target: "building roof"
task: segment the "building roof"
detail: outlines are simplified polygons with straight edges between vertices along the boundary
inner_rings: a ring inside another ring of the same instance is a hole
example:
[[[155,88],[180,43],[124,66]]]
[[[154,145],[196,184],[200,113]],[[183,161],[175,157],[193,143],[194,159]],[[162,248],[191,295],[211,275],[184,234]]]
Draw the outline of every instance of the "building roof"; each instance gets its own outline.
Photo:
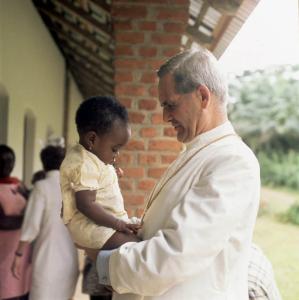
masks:
[[[56,43],[62,53],[83,97],[87,97],[96,94],[114,94],[114,49],[115,45],[111,12],[111,0],[33,0],[34,4]],[[215,56],[219,58],[233,39],[257,4],[260,0],[191,0],[189,8],[189,19],[185,34],[182,40],[183,47],[188,48],[198,44],[207,48],[213,52]]]

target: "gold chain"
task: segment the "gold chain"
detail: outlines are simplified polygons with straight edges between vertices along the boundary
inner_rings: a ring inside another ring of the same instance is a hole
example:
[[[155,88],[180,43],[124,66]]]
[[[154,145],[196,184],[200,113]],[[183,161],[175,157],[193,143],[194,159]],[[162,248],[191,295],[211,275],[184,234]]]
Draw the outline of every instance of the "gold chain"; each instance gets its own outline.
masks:
[[[168,177],[160,187],[158,191],[157,192],[153,191],[148,201],[141,220],[141,224],[143,224],[143,221],[146,214],[149,208],[150,208],[154,201],[160,193],[161,191],[164,187],[184,166],[197,154],[202,150],[212,144],[224,138],[231,136],[238,136],[237,134],[233,133],[229,134],[227,134],[216,139],[215,139],[208,143],[204,145],[200,148],[192,155],[181,165],[176,169],[172,175]]]

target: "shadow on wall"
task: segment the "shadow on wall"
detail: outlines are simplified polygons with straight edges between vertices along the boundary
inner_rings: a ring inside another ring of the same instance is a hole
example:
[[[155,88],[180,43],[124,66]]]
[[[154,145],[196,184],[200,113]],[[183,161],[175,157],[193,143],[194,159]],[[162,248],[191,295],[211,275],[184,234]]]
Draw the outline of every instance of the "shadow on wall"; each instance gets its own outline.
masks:
[[[8,107],[9,99],[7,91],[4,86],[0,83],[0,144],[7,144],[8,128]]]
[[[26,186],[30,186],[31,182],[31,178],[33,173],[34,157],[35,134],[36,128],[36,118],[32,111],[28,110],[25,114],[24,119],[24,130],[23,153],[23,180]],[[4,85],[0,82],[0,144],[8,144],[8,126],[9,104],[9,96],[7,91]]]
[[[24,118],[24,127],[23,154],[23,180],[25,184],[27,187],[31,185],[31,180],[33,172],[34,158],[35,139],[36,123],[36,118],[32,111],[28,110],[27,111]]]

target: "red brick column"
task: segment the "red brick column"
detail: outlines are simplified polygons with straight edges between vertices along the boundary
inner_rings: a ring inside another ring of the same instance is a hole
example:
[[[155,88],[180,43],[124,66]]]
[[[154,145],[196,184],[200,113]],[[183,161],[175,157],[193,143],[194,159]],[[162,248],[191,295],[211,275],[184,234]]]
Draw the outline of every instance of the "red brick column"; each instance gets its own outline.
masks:
[[[129,143],[122,152],[119,161],[125,172],[124,177],[119,181],[125,200],[126,207],[130,215],[140,215],[146,198],[156,182],[161,176],[170,162],[174,160],[182,146],[174,139],[175,133],[169,125],[163,122],[160,106],[158,100],[156,70],[167,58],[180,51],[181,38],[187,24],[188,16],[189,0],[113,0],[112,5],[112,12],[116,42],[115,55],[115,96],[128,108],[132,131],[132,137]]]

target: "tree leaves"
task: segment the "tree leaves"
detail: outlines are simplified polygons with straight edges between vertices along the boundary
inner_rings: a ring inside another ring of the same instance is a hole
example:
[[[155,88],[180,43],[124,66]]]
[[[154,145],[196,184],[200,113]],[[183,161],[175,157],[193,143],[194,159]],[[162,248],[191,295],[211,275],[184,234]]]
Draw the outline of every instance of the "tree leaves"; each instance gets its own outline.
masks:
[[[271,151],[275,150],[287,152],[291,149],[299,150],[299,132],[299,81],[299,65],[294,66],[281,66],[265,70],[247,71],[241,76],[233,78],[230,88],[230,93],[233,100],[229,105],[229,115],[238,132],[255,151]]]

